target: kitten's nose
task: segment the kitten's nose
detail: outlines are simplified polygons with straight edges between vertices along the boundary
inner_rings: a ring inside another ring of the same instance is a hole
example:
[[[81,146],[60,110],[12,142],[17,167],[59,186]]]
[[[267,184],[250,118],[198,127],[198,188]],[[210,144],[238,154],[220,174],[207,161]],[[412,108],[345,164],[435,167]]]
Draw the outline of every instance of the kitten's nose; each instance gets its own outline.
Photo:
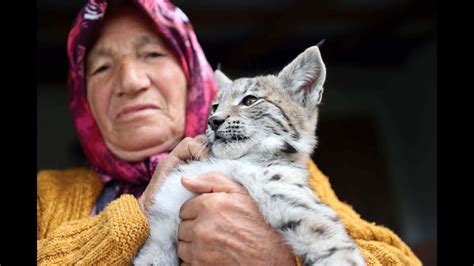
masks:
[[[208,123],[210,126],[214,131],[223,123],[224,123],[225,120],[226,119],[221,117],[214,115],[210,117],[209,116]]]

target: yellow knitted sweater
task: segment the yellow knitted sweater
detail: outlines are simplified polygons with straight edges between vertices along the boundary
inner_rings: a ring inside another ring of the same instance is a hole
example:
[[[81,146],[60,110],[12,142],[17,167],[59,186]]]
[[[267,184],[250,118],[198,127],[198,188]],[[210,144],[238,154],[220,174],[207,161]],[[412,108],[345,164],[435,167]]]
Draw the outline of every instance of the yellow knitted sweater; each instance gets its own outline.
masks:
[[[148,236],[149,228],[146,218],[140,211],[137,200],[132,195],[124,195],[113,201],[98,215],[94,217],[88,216],[102,189],[102,185],[97,175],[89,169],[81,168],[68,170],[60,171],[47,170],[39,172],[37,179],[38,186],[37,197],[37,261],[39,265],[62,264],[92,264],[125,265],[130,263],[134,255]],[[310,161],[308,165],[311,174],[309,181],[313,189],[323,202],[334,208],[345,225],[349,234],[357,244],[368,265],[422,265],[406,244],[402,242],[398,236],[388,229],[363,220],[350,206],[338,200],[330,185],[327,177],[323,175],[314,163]],[[297,263],[301,265],[301,261],[297,257]]]

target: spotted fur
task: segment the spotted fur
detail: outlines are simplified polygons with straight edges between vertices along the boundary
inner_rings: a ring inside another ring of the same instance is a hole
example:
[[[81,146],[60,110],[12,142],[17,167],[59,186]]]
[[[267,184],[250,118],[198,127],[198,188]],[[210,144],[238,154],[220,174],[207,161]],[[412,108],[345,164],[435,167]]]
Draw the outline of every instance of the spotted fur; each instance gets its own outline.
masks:
[[[134,264],[178,265],[179,261],[176,251],[177,233],[179,222],[179,211],[182,204],[195,195],[181,186],[180,177],[188,175],[198,175],[216,171],[235,180],[244,186],[257,204],[262,214],[270,225],[277,230],[292,248],[295,255],[301,257],[305,265],[366,265],[357,247],[346,232],[335,211],[321,202],[308,185],[306,163],[317,143],[315,133],[318,117],[318,106],[321,102],[326,72],[318,47],[314,46],[307,49],[283,69],[279,74],[231,80],[218,70],[215,74],[219,89],[219,95],[213,109],[206,135],[211,155],[208,160],[192,162],[177,168],[168,176],[156,195],[148,217],[151,227],[150,236],[135,259]]]

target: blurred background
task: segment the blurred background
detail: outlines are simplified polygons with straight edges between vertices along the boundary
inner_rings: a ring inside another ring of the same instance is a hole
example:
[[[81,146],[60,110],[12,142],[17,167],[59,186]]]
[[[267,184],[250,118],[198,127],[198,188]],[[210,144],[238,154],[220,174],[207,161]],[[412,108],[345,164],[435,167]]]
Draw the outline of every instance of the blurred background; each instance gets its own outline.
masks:
[[[327,68],[327,78],[317,133],[320,142],[312,158],[328,177],[338,197],[353,206],[366,220],[389,227],[406,242],[426,265],[437,265],[437,100],[436,13],[434,2],[419,0],[334,0],[328,1],[252,0],[201,1],[182,0],[174,1],[190,18],[202,47],[214,69],[220,62],[222,70],[232,78],[277,72],[305,49],[325,39],[321,52]],[[84,161],[67,108],[66,83],[67,72],[66,39],[71,23],[86,0],[37,0],[37,169],[64,168],[82,165]]]

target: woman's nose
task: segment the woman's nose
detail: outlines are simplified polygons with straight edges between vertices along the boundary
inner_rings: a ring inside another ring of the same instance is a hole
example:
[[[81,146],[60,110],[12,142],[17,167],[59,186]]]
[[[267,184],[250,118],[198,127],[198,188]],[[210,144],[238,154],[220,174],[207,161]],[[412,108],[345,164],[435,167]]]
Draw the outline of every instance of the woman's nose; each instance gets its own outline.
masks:
[[[119,92],[120,95],[127,94],[134,94],[140,91],[145,90],[150,87],[151,83],[150,79],[147,73],[138,63],[128,62],[124,62],[121,67],[121,71],[119,73],[119,78],[121,81]]]

